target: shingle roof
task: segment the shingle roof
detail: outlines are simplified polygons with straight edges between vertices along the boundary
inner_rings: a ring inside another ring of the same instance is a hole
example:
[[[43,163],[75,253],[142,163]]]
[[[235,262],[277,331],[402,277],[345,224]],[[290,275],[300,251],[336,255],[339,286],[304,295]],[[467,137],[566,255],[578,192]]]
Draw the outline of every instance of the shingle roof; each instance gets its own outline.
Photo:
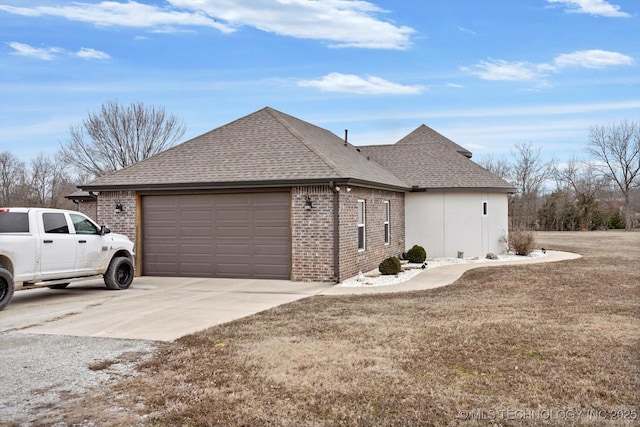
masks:
[[[231,186],[242,183],[264,185],[271,183],[345,180],[400,189],[408,189],[408,185],[389,171],[367,158],[356,148],[331,132],[267,107],[256,112],[215,129],[138,163],[97,179],[81,188],[86,190],[131,189],[181,187]]]
[[[393,145],[376,145],[359,147],[364,153],[413,187],[421,189],[465,189],[486,190],[502,192],[511,192],[515,190],[512,185],[470,160],[471,153],[423,124],[413,132]]]
[[[418,144],[418,145],[423,146],[427,145],[435,147],[445,147],[458,152],[468,158],[472,158],[472,153],[466,149],[427,126],[423,124],[395,144],[397,146],[405,146]]]

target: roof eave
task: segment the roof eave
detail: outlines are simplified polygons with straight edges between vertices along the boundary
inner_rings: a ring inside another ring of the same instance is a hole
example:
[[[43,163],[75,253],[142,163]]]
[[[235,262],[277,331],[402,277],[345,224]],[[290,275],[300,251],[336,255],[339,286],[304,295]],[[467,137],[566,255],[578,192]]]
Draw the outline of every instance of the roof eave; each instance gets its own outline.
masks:
[[[96,192],[103,191],[136,191],[140,192],[149,191],[175,191],[210,190],[258,189],[271,188],[283,188],[297,186],[322,185],[328,185],[331,183],[343,185],[351,184],[351,185],[377,189],[406,192],[411,189],[407,186],[395,185],[355,179],[336,177],[334,178],[302,179],[292,180],[270,180],[248,181],[218,182],[171,183],[151,184],[100,185],[84,185],[78,186],[83,190]]]
[[[515,188],[505,187],[433,187],[413,186],[410,191],[413,192],[452,192],[457,193],[468,192],[482,192],[503,193],[507,193],[509,194],[517,192]]]

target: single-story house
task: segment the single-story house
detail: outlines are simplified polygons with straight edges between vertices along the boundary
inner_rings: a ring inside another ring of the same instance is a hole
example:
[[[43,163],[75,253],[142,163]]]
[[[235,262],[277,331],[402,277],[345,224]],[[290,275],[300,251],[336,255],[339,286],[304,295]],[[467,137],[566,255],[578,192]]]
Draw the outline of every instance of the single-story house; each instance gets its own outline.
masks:
[[[174,147],[145,160],[81,186],[85,209],[89,209],[87,195],[97,195],[96,219],[113,230],[127,235],[136,242],[137,270],[141,275],[278,279],[301,281],[340,281],[376,267],[386,257],[399,255],[415,243],[423,245],[431,256],[450,255],[449,250],[465,251],[465,256],[480,255],[488,251],[505,252],[494,243],[503,237],[507,223],[507,193],[514,189],[470,160],[470,153],[426,127],[421,127],[395,145],[356,147],[327,130],[267,107]],[[467,242],[478,236],[482,239],[480,244]]]

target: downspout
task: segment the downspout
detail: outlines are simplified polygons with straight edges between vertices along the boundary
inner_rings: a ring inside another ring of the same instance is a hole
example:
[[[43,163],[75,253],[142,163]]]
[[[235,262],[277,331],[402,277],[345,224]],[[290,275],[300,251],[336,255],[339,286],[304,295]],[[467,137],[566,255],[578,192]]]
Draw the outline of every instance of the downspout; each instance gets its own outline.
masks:
[[[329,183],[330,188],[333,190],[334,197],[333,195],[333,253],[334,275],[334,282],[339,284],[340,278],[340,272],[339,263],[340,259],[339,255],[340,251],[340,246],[339,241],[340,237],[339,230],[339,192],[336,187],[335,182],[331,181]]]

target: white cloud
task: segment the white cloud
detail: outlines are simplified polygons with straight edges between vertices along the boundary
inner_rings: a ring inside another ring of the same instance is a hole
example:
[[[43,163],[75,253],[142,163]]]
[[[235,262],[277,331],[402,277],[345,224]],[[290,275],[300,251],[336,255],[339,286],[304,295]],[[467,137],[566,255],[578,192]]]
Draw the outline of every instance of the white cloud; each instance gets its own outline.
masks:
[[[631,15],[620,10],[620,6],[611,4],[604,0],[547,0],[548,3],[557,3],[566,5],[566,12],[571,13],[580,13],[606,17],[630,17]]]
[[[205,26],[215,28],[225,33],[233,32],[234,28],[228,25],[222,24],[200,12],[193,13],[167,9],[131,1],[124,3],[113,1],[104,1],[96,4],[79,2],[74,2],[68,6],[53,6],[19,7],[0,5],[0,10],[10,13],[29,17],[54,16],[76,21],[88,23],[99,26],[112,26],[146,28],[152,28],[158,26]]]
[[[14,50],[13,54],[16,55],[30,57],[42,60],[49,61],[56,59],[56,54],[60,53],[62,50],[58,48],[39,48],[33,47],[27,44],[16,42],[9,42],[8,45]]]
[[[478,34],[474,31],[460,26],[457,26],[457,29],[461,32],[467,33],[472,35],[476,35]]]
[[[365,78],[350,74],[330,73],[319,79],[313,80],[303,80],[298,82],[298,85],[305,87],[313,87],[326,92],[336,92],[375,95],[388,94],[396,95],[409,94],[418,94],[424,91],[424,87],[416,85],[410,86],[397,84],[378,77],[372,76]]]
[[[174,31],[178,28],[203,26],[216,28],[224,33],[232,33],[242,26],[250,26],[266,32],[297,38],[328,41],[330,47],[350,47],[380,49],[406,49],[411,45],[410,37],[416,30],[406,26],[400,26],[377,17],[386,11],[367,1],[361,0],[325,0],[319,1],[297,0],[167,0],[167,7],[154,6],[132,1],[125,2],[105,1],[96,4],[77,2],[64,6],[19,7],[0,5],[0,10],[10,13],[33,17],[44,16],[55,16],[99,26],[117,26],[141,28],[149,28],[155,31]]]
[[[537,82],[542,85],[546,85],[546,79],[551,72],[560,72],[563,68],[574,67],[593,69],[600,69],[613,66],[629,65],[633,64],[633,59],[626,55],[616,52],[593,49],[573,52],[556,56],[551,63],[508,62],[503,60],[495,60],[481,61],[471,67],[461,67],[462,71],[473,74],[484,80],[501,81],[520,81]]]
[[[454,83],[448,83],[447,82],[446,87],[455,88],[464,88],[464,86],[460,84]]]
[[[347,47],[389,49],[406,49],[410,46],[409,36],[415,32],[411,27],[398,26],[378,18],[375,15],[386,12],[374,4],[363,0],[325,0],[321,1],[289,0],[168,0],[171,4],[183,8],[202,11],[236,26],[251,26],[266,32],[299,38],[330,41],[330,47]]]
[[[477,76],[484,80],[501,81],[535,81],[542,80],[548,71],[548,67],[544,64],[540,65],[526,62],[510,62],[502,60],[495,60],[491,59],[488,61],[481,61],[472,67],[462,67],[462,70],[468,72]]]
[[[86,48],[82,47],[79,51],[75,53],[75,56],[85,59],[90,59],[105,60],[111,57],[107,53],[90,48]]]
[[[58,55],[66,55],[78,57],[84,59],[92,59],[105,60],[110,58],[110,55],[104,52],[89,48],[81,48],[78,52],[72,53],[68,52],[61,48],[54,47],[46,48],[36,48],[24,43],[14,42],[9,42],[8,45],[15,50],[12,54],[34,58],[41,60],[50,61],[56,59]]]
[[[617,52],[598,50],[592,50],[575,51],[571,53],[558,55],[554,60],[555,67],[567,67],[571,66],[587,68],[604,68],[609,66],[630,65],[633,63],[633,59],[630,57]]]

